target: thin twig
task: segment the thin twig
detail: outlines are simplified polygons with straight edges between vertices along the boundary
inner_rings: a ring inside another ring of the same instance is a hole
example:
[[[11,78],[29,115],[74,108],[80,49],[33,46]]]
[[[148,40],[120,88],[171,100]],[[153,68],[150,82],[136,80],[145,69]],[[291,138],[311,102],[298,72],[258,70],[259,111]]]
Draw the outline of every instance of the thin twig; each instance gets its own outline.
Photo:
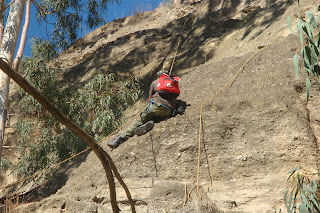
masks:
[[[3,8],[6,9],[12,5],[12,3],[16,0],[12,0],[8,5]]]
[[[55,11],[45,12],[41,6],[40,8],[40,5],[35,1],[37,0],[32,0],[36,7],[41,11],[44,16],[49,15],[53,13],[57,13],[59,11]]]
[[[43,20],[44,21],[48,24],[52,24],[52,25],[55,23],[51,23],[47,21],[46,16],[46,15],[42,9],[35,0],[32,0],[32,2],[36,8]]]

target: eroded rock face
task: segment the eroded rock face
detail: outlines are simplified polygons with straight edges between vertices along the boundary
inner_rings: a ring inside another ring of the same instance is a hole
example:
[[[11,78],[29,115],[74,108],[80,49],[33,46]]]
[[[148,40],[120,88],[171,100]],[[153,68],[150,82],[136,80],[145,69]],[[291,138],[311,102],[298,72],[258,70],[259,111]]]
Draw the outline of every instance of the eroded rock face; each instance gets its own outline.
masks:
[[[88,73],[94,73],[100,60],[121,72],[128,70],[144,79],[146,88],[153,78],[154,71],[163,66],[170,66],[176,45],[177,31],[187,19],[187,26],[174,68],[174,73],[181,76],[181,94],[179,98],[190,104],[184,115],[175,117],[156,124],[153,130],[143,136],[131,138],[111,153],[105,143],[112,138],[108,138],[101,144],[110,154],[135,199],[137,212],[214,212],[218,210],[226,212],[272,212],[276,209],[283,208],[283,194],[287,186],[287,172],[299,166],[310,171],[319,171],[319,161],[317,139],[318,126],[316,119],[309,119],[318,112],[316,107],[307,108],[304,93],[300,80],[296,80],[293,73],[291,58],[300,44],[296,36],[285,34],[274,40],[286,26],[286,17],[295,13],[295,6],[285,7],[283,1],[261,8],[243,21],[230,19],[219,19],[210,15],[220,13],[214,11],[202,12],[214,5],[213,0],[196,5],[198,9],[183,18],[154,28],[121,36],[112,42],[104,44],[81,64],[73,64],[66,75],[80,80],[89,77]],[[87,153],[78,160],[78,166],[71,166],[63,172],[65,176],[59,184],[48,183],[46,187],[59,186],[55,194],[44,194],[43,200],[18,207],[20,212],[111,212],[108,190],[105,174],[99,161],[93,153]],[[130,207],[121,186],[117,185],[119,206],[123,212],[130,212]],[[147,101],[141,101],[132,109],[128,110],[127,114],[132,115],[145,107]],[[199,156],[199,146],[200,108],[202,104],[200,146]],[[85,71],[77,76],[74,71],[83,67]],[[202,186],[200,192],[195,194],[197,183]],[[134,26],[127,26],[120,29],[124,32]],[[197,194],[206,199],[202,204]],[[318,105],[315,97],[311,106]],[[220,93],[216,95],[228,82],[230,83]],[[198,20],[197,11],[204,17]],[[115,56],[124,56],[114,62]],[[147,17],[158,17],[152,13]],[[280,14],[273,14],[276,9]]]

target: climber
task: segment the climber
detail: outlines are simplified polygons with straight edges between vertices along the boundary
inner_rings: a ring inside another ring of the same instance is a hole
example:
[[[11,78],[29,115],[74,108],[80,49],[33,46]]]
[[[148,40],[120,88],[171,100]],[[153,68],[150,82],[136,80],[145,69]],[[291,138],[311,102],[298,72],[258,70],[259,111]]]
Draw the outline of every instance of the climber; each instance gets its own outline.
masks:
[[[185,110],[185,104],[181,101],[178,102],[183,104],[180,106],[180,110],[176,108],[177,98],[180,94],[179,85],[180,78],[176,77],[170,77],[167,70],[160,70],[157,74],[159,78],[151,83],[149,94],[149,103],[145,109],[140,115],[140,118],[136,119],[126,130],[121,133],[113,140],[107,144],[111,149],[114,149],[134,135],[140,136],[145,134],[149,131],[154,127],[154,123],[163,119],[173,116],[177,114],[182,114],[181,110]]]

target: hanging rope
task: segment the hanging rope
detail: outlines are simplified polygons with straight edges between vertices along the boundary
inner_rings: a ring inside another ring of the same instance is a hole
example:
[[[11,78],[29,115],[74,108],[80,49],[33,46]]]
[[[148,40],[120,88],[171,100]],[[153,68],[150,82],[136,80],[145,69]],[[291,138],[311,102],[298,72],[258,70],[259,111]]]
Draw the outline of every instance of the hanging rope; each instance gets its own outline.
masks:
[[[55,168],[68,161],[74,158],[91,149],[90,147],[89,147],[84,150],[62,161],[53,165],[46,169],[39,171],[32,175],[15,182],[12,183],[2,187],[0,187],[0,190],[5,189],[12,186],[25,181],[31,179],[48,171],[51,169]],[[138,114],[137,112],[134,116],[125,123],[118,128],[107,136],[97,142],[98,143],[100,143],[110,137],[115,133],[117,132],[134,119]],[[173,66],[177,53],[179,47],[182,40],[181,38],[180,41],[178,43],[174,57],[174,59],[171,66],[170,73],[171,74]],[[181,32],[178,34],[181,35],[182,33],[185,25],[185,21],[184,23]]]
[[[170,68],[169,75],[171,75],[173,67],[177,53],[181,42],[182,42],[182,38],[178,40],[180,41],[178,42],[174,57]],[[183,30],[185,25],[185,21],[182,28],[182,29],[179,35],[182,35]]]
[[[46,169],[39,171],[32,175],[17,181],[2,187],[0,187],[0,191],[1,190],[8,188],[17,184],[33,178],[46,172],[47,172],[52,169],[57,167],[66,162],[74,158],[91,149],[90,147],[89,147],[84,150],[62,161],[53,165]],[[117,132],[134,119],[138,114],[137,112],[136,114],[125,123],[111,133],[107,136],[97,142],[99,144],[103,141],[115,134]]]
[[[289,28],[285,28],[275,39],[273,39],[268,45],[264,46],[251,56],[238,70],[235,74],[220,90],[210,97],[205,100],[201,105],[200,110],[199,124],[198,151],[197,170],[197,175],[196,186],[192,188],[189,194],[188,194],[188,198],[190,201],[189,195],[190,195],[192,190],[196,187],[200,198],[201,194],[199,190],[200,170],[200,164],[201,148],[201,144],[202,128],[203,130],[202,124],[202,120],[203,120],[202,116],[203,110],[203,106],[210,101],[212,101],[227,87],[236,79],[247,64],[256,56],[268,47],[269,47],[285,33],[288,29]],[[297,22],[297,19],[294,21]]]

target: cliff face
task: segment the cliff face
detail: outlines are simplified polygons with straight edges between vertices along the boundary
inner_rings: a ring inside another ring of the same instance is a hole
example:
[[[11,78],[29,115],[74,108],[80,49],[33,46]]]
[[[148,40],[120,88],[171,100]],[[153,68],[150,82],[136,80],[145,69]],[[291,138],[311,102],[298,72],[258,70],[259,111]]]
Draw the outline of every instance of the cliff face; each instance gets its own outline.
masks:
[[[162,68],[169,69],[174,57],[177,45],[181,40],[173,70],[174,74],[181,76],[181,94],[179,98],[190,104],[184,114],[156,124],[152,131],[143,136],[131,138],[117,149],[111,152],[105,144],[115,136],[104,139],[102,145],[111,156],[137,203],[137,212],[207,212],[219,210],[227,212],[272,212],[276,209],[283,208],[283,193],[290,184],[286,182],[289,171],[299,166],[313,172],[318,172],[319,162],[317,135],[319,128],[317,116],[319,98],[315,90],[310,102],[306,105],[304,86],[304,80],[295,80],[291,59],[299,45],[298,38],[287,31],[286,18],[296,14],[296,5],[285,6],[285,1],[253,1],[250,5],[255,5],[254,10],[248,10],[246,3],[239,1],[203,1],[197,4],[173,9],[164,7],[128,18],[116,20],[105,25],[81,39],[60,55],[58,59],[66,71],[61,81],[70,82],[73,87],[86,81],[94,74],[110,70],[117,71],[119,81],[122,75],[131,73],[139,77],[146,89],[157,71]],[[57,176],[35,192],[38,201],[18,206],[18,212],[111,212],[109,193],[103,169],[95,154],[88,152],[79,157]],[[120,186],[117,186],[119,205],[123,212],[131,212],[126,197]],[[127,111],[128,118],[144,109],[148,100],[140,100],[135,106]],[[198,181],[203,202],[199,202],[193,189]],[[304,8],[315,9],[316,1],[302,2]],[[189,201],[185,203],[185,188],[190,193],[194,202]],[[200,110],[202,105],[202,111],[200,124]]]

